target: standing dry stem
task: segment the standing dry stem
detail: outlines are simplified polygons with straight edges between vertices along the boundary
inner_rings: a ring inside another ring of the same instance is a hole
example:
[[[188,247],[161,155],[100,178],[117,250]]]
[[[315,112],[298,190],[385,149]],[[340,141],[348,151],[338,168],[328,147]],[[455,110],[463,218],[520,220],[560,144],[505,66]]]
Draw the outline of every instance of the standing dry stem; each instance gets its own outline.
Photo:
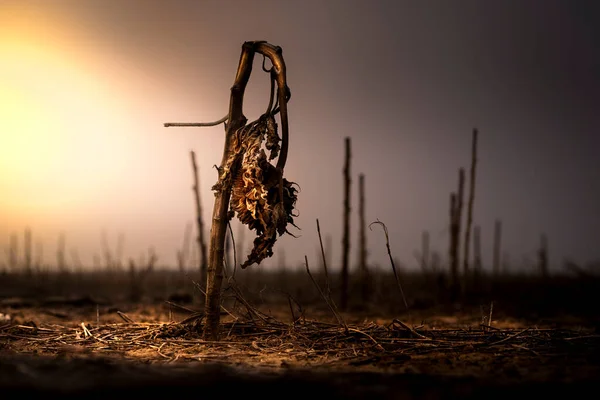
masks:
[[[341,290],[341,309],[346,310],[348,305],[349,267],[350,235],[350,192],[351,180],[350,176],[351,144],[351,139],[348,137],[345,138],[345,160],[343,172],[344,182],[344,196],[343,227],[342,250]]]
[[[373,224],[380,224],[383,228],[386,240],[386,245],[387,251],[396,281],[398,288],[403,300],[405,306],[408,311],[408,304],[406,300],[398,274],[393,259],[391,252],[389,241],[389,237],[387,227],[383,222],[377,220],[369,225],[370,230]]]
[[[459,293],[460,286],[459,273],[459,268],[460,262],[459,258],[460,240],[461,224],[463,203],[464,183],[464,168],[459,168],[458,194],[452,193],[451,195],[450,214],[450,243],[449,254],[451,278],[450,294],[453,302],[456,300]]]
[[[421,250],[420,259],[421,269],[423,273],[428,273],[430,270],[430,264],[429,266],[430,260],[430,236],[428,231],[423,231],[421,238]]]
[[[457,248],[456,250],[457,258],[457,271],[460,264],[460,241],[462,226],[462,219],[464,204],[464,192],[465,172],[464,168],[459,168],[459,176],[458,185],[457,200],[455,212],[455,216],[457,229],[457,240],[456,244]]]
[[[538,251],[538,266],[540,274],[545,278],[548,276],[548,242],[546,234],[542,234],[540,241],[540,247]]]
[[[307,273],[326,303],[336,318],[340,326],[344,328],[347,333],[348,327],[339,313],[336,305],[329,295],[330,293],[325,294],[312,275],[309,268],[308,260],[305,254],[305,265]],[[329,290],[329,284],[328,286],[328,292]]]
[[[65,254],[66,250],[66,240],[64,232],[61,232],[58,239],[56,256],[57,258],[57,266],[60,273],[65,273],[67,269],[66,256]]]
[[[209,249],[205,310],[206,320],[203,333],[204,340],[218,340],[219,336],[221,286],[222,282],[226,232],[229,220],[236,211],[240,221],[256,231],[259,236],[254,240],[254,248],[242,268],[272,255],[272,248],[277,236],[286,232],[287,223],[293,223],[292,212],[296,199],[295,190],[292,183],[283,178],[288,149],[288,122],[287,103],[290,97],[290,91],[287,85],[286,70],[281,48],[262,41],[244,42],[234,83],[231,89],[229,111],[226,117],[214,123],[206,124],[188,124],[166,123],[165,126],[211,126],[226,121],[226,133],[222,160],[218,170],[219,178],[213,189],[215,193]],[[272,62],[271,70],[262,69],[271,74],[271,95],[267,112],[257,120],[246,125],[247,119],[243,113],[244,94],[252,69],[255,53],[261,54]],[[277,136],[274,116],[279,112],[282,129],[282,137]],[[268,161],[261,145],[266,135],[266,149],[271,152]],[[277,85],[277,95],[275,104],[273,100],[275,81]],[[276,168],[268,162],[278,156]],[[229,214],[230,205],[234,213]]]
[[[25,271],[28,275],[32,273],[32,234],[30,228],[26,228],[24,235],[24,249],[25,267]]]
[[[18,238],[17,234],[11,234],[9,247],[8,254],[9,265],[13,273],[14,272],[18,272],[19,265],[18,254]]]
[[[492,269],[493,271],[493,275],[496,277],[500,274],[500,264],[501,246],[502,228],[502,224],[501,220],[497,219],[494,224],[493,249],[493,265]]]
[[[326,287],[327,291],[327,295],[330,299],[331,295],[331,286],[330,286],[328,270],[326,257],[321,234],[320,226],[318,218],[316,219],[317,231],[319,239],[321,253],[324,272]]]
[[[198,170],[196,162],[195,152],[191,150],[190,154],[194,178],[193,190],[195,198],[196,214],[197,228],[198,232],[197,239],[198,248],[200,252],[201,259],[200,264],[201,283],[206,284],[207,274],[207,250],[204,235],[204,223],[202,215],[202,210],[200,194],[199,183]]]
[[[463,269],[465,284],[469,281],[470,267],[469,263],[470,261],[470,243],[471,229],[473,221],[473,214],[475,191],[476,168],[477,158],[478,130],[474,128],[472,138],[470,178],[470,182],[469,195],[467,209],[467,217],[465,231],[463,261]]]
[[[359,174],[359,230],[360,234],[359,247],[359,262],[360,270],[362,299],[363,303],[367,303],[371,296],[371,289],[369,273],[367,265],[366,229],[365,214],[365,195],[364,174]]]
[[[478,276],[481,272],[482,268],[481,243],[481,231],[479,225],[475,225],[473,233],[473,273]]]

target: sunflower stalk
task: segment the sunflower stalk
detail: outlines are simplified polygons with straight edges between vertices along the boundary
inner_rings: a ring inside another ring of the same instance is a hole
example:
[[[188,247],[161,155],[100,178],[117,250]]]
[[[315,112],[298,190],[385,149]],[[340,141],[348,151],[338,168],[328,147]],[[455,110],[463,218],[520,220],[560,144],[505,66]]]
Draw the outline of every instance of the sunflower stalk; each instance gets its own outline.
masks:
[[[289,134],[287,104],[291,95],[287,85],[286,70],[281,48],[263,41],[250,41],[243,44],[235,80],[231,90],[229,110],[227,116],[211,124],[194,123],[190,124],[168,123],[164,126],[207,126],[224,122],[226,134],[223,154],[217,183],[212,188],[215,193],[209,249],[205,311],[206,318],[203,333],[204,340],[219,340],[221,291],[226,234],[228,223],[236,213],[241,222],[257,233],[253,249],[242,269],[273,255],[272,248],[277,236],[287,232],[287,223],[293,224],[293,210],[296,200],[296,190],[293,183],[282,177],[287,158]],[[272,66],[267,70],[263,61],[262,70],[271,74],[271,93],[267,111],[260,118],[248,124],[243,112],[244,92],[251,74],[254,57],[257,53],[270,60]],[[280,139],[277,132],[276,114],[280,114],[280,119],[282,130]],[[262,148],[263,142],[269,154],[269,159]],[[269,162],[277,158],[276,167]],[[276,98],[274,88],[276,82],[277,86]]]

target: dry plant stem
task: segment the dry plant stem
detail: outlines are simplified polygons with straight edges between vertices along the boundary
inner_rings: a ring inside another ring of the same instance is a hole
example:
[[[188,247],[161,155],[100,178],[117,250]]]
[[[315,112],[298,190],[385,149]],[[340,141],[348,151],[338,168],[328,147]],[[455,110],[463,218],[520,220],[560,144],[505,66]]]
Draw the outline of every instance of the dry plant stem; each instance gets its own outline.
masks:
[[[482,266],[481,249],[481,233],[480,226],[476,225],[475,224],[473,232],[473,272],[478,275],[481,271]]]
[[[31,229],[27,228],[26,227],[24,234],[24,245],[25,267],[25,271],[28,275],[29,274],[33,271],[31,269],[32,265],[32,238]]]
[[[237,234],[238,240],[236,240],[236,243],[234,256],[237,254],[242,254],[243,252],[244,245],[245,241],[246,226],[243,224],[239,224]],[[236,269],[234,267],[234,273],[232,274],[235,274]],[[237,261],[236,263],[236,268],[237,266]]]
[[[367,267],[366,231],[365,212],[365,195],[364,174],[359,174],[359,232],[360,236],[359,249],[359,253],[361,281],[362,300],[366,303],[370,297],[370,290],[369,277]]]
[[[353,328],[348,328],[347,326],[346,330],[348,334],[348,332],[353,332],[363,335],[371,340],[379,350],[384,351],[385,351],[385,348],[380,344],[377,341],[374,337],[365,332],[364,331]]]
[[[394,319],[393,322],[398,324],[402,327],[407,330],[416,337],[423,339],[429,340],[429,338],[425,336],[420,334],[412,328],[407,325],[401,321],[397,319]]]
[[[105,231],[103,229],[101,239],[101,243],[104,255],[107,270],[111,270],[113,269],[115,265],[109,244],[108,243],[108,239]]]
[[[341,306],[342,310],[346,310],[348,305],[349,266],[350,233],[350,192],[351,180],[350,176],[351,158],[351,139],[347,136],[345,139],[345,162],[343,171],[344,181],[344,200],[343,227],[342,250],[341,292]]]
[[[176,254],[178,266],[179,270],[182,275],[186,273],[185,272],[186,266],[189,258],[190,248],[190,238],[192,227],[192,223],[187,223],[184,232],[182,247],[181,250],[177,250]]]
[[[305,262],[306,270],[311,280],[316,287],[330,309],[336,318],[340,326],[343,327],[347,332],[348,328],[346,324],[343,319],[337,311],[336,308],[335,303],[332,302],[330,298],[327,297],[315,280],[310,271],[306,254],[305,256]]]
[[[230,288],[233,292],[237,301],[245,307],[249,315],[253,321],[259,320],[264,323],[268,323],[269,317],[256,308],[251,305],[246,299],[239,288],[234,278],[229,281],[230,285]],[[224,308],[225,307],[221,306],[225,312],[235,318],[235,316]]]
[[[452,285],[455,281],[455,276],[458,274],[457,257],[456,251],[457,247],[457,233],[456,220],[455,216],[456,214],[456,210],[457,198],[456,193],[452,192],[450,195],[449,220],[449,251],[448,255],[451,283]]]
[[[546,234],[541,234],[540,247],[538,251],[538,266],[540,274],[544,277],[548,277],[548,242]]]
[[[318,218],[317,217],[316,222],[318,235],[323,263],[327,293],[327,295],[330,299],[331,295],[331,290],[329,278],[326,258],[323,244],[321,235],[320,226]]]
[[[233,257],[233,267],[232,278],[235,279],[235,275],[237,266],[237,254],[235,241],[230,222],[228,222],[228,226],[231,239],[232,243]]]
[[[496,345],[507,342],[508,341],[514,339],[519,336],[529,331],[530,329],[531,328],[527,328],[508,336],[507,337],[496,342],[490,343],[487,347],[495,346]]]
[[[197,313],[197,310],[194,310],[184,306],[178,304],[170,301],[163,302],[171,307],[174,307],[180,309],[189,313]]]
[[[164,127],[210,127],[218,125],[227,121],[229,117],[229,113],[222,118],[218,120],[213,122],[203,123],[164,123]]]
[[[252,69],[255,53],[259,53],[271,61],[272,67],[269,71],[272,80],[277,82],[277,107],[271,114],[280,113],[282,132],[280,149],[276,168],[281,178],[287,160],[289,129],[288,124],[287,103],[290,97],[290,91],[287,85],[286,69],[281,48],[270,44],[264,41],[251,41],[243,44],[235,80],[231,90],[229,110],[227,116],[218,121],[210,123],[166,123],[165,126],[214,126],[226,121],[225,128],[226,132],[223,155],[219,172],[219,183],[213,187],[215,194],[210,235],[209,254],[208,258],[206,300],[205,304],[206,320],[202,336],[206,340],[217,341],[219,337],[220,309],[220,295],[223,277],[223,269],[226,231],[229,220],[228,211],[232,188],[232,182],[228,180],[221,181],[221,175],[233,151],[232,144],[234,135],[246,124],[247,120],[243,113],[243,104],[244,94]],[[231,168],[234,172],[240,167],[239,162],[232,164]],[[273,104],[272,95],[269,104]]]
[[[468,281],[470,272],[470,267],[469,263],[470,259],[470,239],[473,220],[473,213],[475,193],[476,166],[477,162],[477,154],[478,130],[474,128],[472,138],[471,160],[469,190],[469,195],[467,209],[467,217],[465,229],[463,260],[463,271],[466,282]]]
[[[123,234],[119,234],[117,238],[116,253],[115,267],[119,269],[122,267],[122,262],[124,243],[124,236]]]
[[[193,191],[195,196],[196,214],[197,227],[198,233],[197,238],[197,242],[201,257],[200,269],[201,279],[202,284],[206,284],[207,276],[207,250],[204,235],[204,222],[202,216],[202,210],[200,194],[199,183],[198,170],[196,161],[195,152],[191,150],[190,155],[192,164],[194,179]]]
[[[62,273],[66,272],[67,267],[66,263],[65,252],[65,246],[66,248],[65,241],[66,243],[65,235],[62,231],[59,235],[57,247],[57,264],[59,271],[64,272]]]
[[[19,267],[18,262],[18,237],[16,234],[12,234],[10,238],[9,252],[8,256],[9,260],[9,264],[12,271],[15,272],[17,271]]]
[[[391,252],[389,241],[389,237],[387,227],[383,222],[378,220],[373,222],[369,225],[369,229],[373,229],[370,227],[374,224],[380,224],[383,228],[386,240],[386,246],[388,254],[396,281],[398,288],[403,300],[405,306],[408,311],[409,308],[400,281]]]
[[[494,276],[498,277],[500,270],[500,264],[501,244],[502,228],[502,224],[501,220],[496,219],[495,222],[494,227],[493,250],[493,272]]]
[[[117,315],[127,323],[131,323],[131,324],[135,323],[128,315],[120,311],[116,311]]]
[[[462,202],[464,183],[464,169],[460,167],[459,172],[458,193],[451,193],[450,200],[450,222],[449,226],[450,230],[449,249],[450,276],[451,280],[449,289],[450,293],[451,301],[456,301],[459,293],[459,287],[460,283],[459,278],[459,268],[460,228],[462,209]]]
[[[424,273],[429,271],[429,261],[430,257],[429,253],[430,249],[430,237],[428,231],[422,231],[421,252],[421,259],[420,257],[421,268]]]
[[[294,324],[297,320],[293,309],[291,297],[292,296],[288,296],[288,303],[290,310],[290,312],[292,317],[292,321]]]
[[[243,101],[245,89],[251,73],[255,53],[257,52],[269,58],[272,64],[278,87],[278,100],[281,114],[282,140],[277,166],[278,171],[282,176],[287,156],[289,131],[288,130],[287,102],[289,98],[289,89],[287,85],[286,71],[281,49],[265,42],[244,42],[234,84],[231,89],[230,106],[223,154],[221,168],[225,167],[232,151],[231,143],[234,134],[245,125],[247,119],[243,114]],[[206,300],[205,306],[206,318],[203,335],[205,340],[218,340],[219,336],[220,310],[220,293],[223,276],[224,241],[228,222],[228,210],[232,187],[230,183],[218,188],[215,195],[210,243]]]
[[[231,259],[231,254],[232,246],[231,237],[230,235],[226,233],[225,240],[224,261],[224,266],[225,270],[223,271],[228,272],[229,271],[225,271],[229,269],[233,263]],[[228,231],[230,231],[230,222],[228,222]],[[226,274],[225,277],[227,277]]]

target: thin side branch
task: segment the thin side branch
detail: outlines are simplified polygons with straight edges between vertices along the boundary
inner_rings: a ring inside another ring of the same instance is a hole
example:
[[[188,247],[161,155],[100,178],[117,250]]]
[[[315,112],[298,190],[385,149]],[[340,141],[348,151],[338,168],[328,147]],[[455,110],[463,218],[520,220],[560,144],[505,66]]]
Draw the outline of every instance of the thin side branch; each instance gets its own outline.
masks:
[[[399,277],[392,257],[390,248],[388,231],[386,226],[382,221],[377,220],[369,224],[369,229],[372,230],[371,226],[374,224],[380,224],[383,228],[386,239],[386,245],[388,254],[395,277],[397,284],[399,290],[406,308],[407,310],[409,309]]]
[[[330,298],[331,294],[331,290],[327,265],[325,253],[322,240],[319,220],[317,217],[316,221],[317,229],[319,240],[324,271],[325,277],[326,282],[327,294]]]
[[[307,257],[305,254],[305,262],[306,270],[311,280],[316,287],[330,309],[336,318],[339,324],[348,332],[348,327],[340,315],[336,310],[337,308],[330,298],[328,298],[315,280],[310,271],[308,263]]]
[[[198,123],[177,123],[173,122],[169,123],[164,123],[164,127],[210,127],[219,125],[226,122],[229,118],[229,113],[222,118],[216,121],[203,123],[202,122]]]

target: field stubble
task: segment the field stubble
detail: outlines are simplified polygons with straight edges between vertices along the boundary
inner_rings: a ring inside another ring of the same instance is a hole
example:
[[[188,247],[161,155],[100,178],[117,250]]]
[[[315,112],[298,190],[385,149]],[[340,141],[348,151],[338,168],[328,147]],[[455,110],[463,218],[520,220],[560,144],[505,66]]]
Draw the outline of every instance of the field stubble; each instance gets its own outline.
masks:
[[[526,298],[526,294],[513,291],[512,296],[488,293],[467,304],[444,304],[433,296],[440,288],[430,287],[421,298],[409,295],[426,284],[415,281],[406,286],[412,308],[408,310],[379,284],[369,305],[354,300],[349,311],[334,313],[310,284],[295,289],[288,285],[299,280],[262,272],[233,288],[225,287],[221,339],[217,342],[201,341],[202,317],[201,297],[190,276],[159,272],[145,282],[130,282],[126,276],[70,276],[61,280],[48,274],[45,280],[5,276],[0,311],[7,318],[0,323],[1,383],[4,392],[97,396],[134,390],[139,394],[181,394],[202,391],[222,393],[235,385],[257,393],[306,396],[322,393],[333,398],[358,398],[376,396],[386,398],[438,398],[499,397],[530,390],[539,395],[584,391],[600,378],[600,339],[597,315],[588,307],[563,301],[553,311],[536,307],[544,298],[551,305],[575,288],[567,288],[565,281],[528,287],[531,303],[510,304],[507,300]],[[523,290],[524,284],[513,286]]]

